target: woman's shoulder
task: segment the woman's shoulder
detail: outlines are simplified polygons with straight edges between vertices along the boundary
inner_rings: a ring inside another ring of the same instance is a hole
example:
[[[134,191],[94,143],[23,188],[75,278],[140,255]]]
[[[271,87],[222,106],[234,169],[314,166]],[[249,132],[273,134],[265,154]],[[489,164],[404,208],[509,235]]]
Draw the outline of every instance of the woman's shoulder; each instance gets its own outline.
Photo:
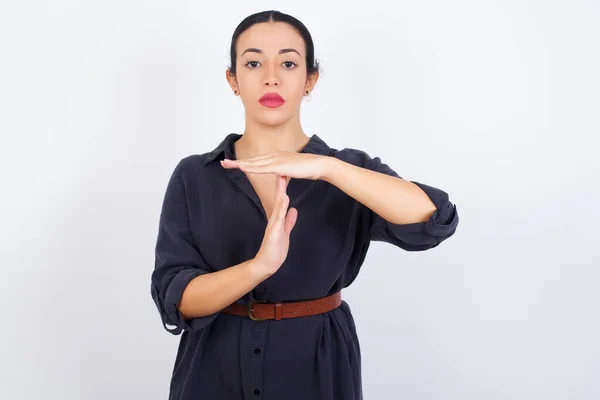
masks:
[[[200,154],[190,154],[182,157],[175,164],[173,173],[183,177],[189,174],[194,174],[198,173],[200,169],[204,166],[206,158],[207,158],[209,153],[204,153]]]
[[[332,155],[337,158],[348,163],[362,167],[366,167],[373,159],[368,152],[362,149],[349,147],[346,147],[339,150],[335,149]]]

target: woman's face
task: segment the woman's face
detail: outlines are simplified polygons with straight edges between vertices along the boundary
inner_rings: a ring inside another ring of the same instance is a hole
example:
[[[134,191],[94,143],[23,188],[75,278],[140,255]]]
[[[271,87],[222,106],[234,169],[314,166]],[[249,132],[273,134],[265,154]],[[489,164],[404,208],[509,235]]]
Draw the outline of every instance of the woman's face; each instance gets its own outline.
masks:
[[[246,115],[264,124],[270,125],[281,124],[292,118],[298,117],[301,102],[307,90],[311,91],[316,81],[318,75],[307,81],[305,44],[302,38],[296,30],[288,24],[279,22],[255,24],[239,36],[237,44],[236,77],[229,76],[229,69],[226,75],[232,89],[237,90],[245,107]],[[273,92],[279,94],[284,100],[282,105],[263,103],[259,101],[264,94]]]

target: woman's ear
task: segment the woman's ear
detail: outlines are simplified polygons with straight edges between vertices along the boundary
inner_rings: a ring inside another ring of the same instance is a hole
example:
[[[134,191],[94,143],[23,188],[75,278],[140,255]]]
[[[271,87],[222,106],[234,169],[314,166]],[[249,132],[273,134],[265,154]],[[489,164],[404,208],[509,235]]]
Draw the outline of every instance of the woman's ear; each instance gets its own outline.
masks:
[[[229,68],[226,71],[226,79],[232,90],[233,90],[234,94],[238,95],[239,94],[239,90],[237,86],[237,83],[235,75],[232,75]]]
[[[315,72],[314,74],[310,75],[307,79],[306,87],[305,88],[305,92],[307,91],[312,92],[312,91],[318,80],[319,76],[319,72]]]

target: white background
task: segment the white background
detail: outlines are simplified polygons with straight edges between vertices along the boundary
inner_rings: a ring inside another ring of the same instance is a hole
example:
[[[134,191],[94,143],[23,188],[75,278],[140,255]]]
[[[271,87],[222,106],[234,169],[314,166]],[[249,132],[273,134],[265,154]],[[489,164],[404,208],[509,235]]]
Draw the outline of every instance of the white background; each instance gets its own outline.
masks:
[[[344,294],[355,315],[362,350],[365,399],[545,399],[600,399],[600,316],[599,271],[600,201],[597,135],[600,131],[600,7],[597,1],[370,1],[366,4],[322,1],[269,2],[41,1],[0,1],[0,113],[2,193],[1,268],[0,397],[4,399],[165,399],[179,338],[164,331],[149,291],[160,207],[168,178],[179,159],[212,150],[228,133],[244,131],[244,110],[224,79],[231,36],[238,23],[251,13],[274,8],[299,18],[311,31],[324,73],[301,111],[304,131],[321,137],[333,148],[358,147],[390,164],[402,177],[445,189],[457,205],[461,220],[456,234],[437,249],[413,254],[383,243],[373,243],[358,279]]]

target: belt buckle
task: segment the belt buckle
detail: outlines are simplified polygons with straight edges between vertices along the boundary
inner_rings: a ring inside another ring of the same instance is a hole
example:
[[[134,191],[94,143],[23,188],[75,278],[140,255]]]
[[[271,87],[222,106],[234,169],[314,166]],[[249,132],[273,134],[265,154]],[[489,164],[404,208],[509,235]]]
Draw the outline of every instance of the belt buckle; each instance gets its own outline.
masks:
[[[247,306],[247,314],[248,318],[254,321],[262,321],[267,320],[264,318],[258,318],[253,316],[252,313],[252,307],[254,304],[261,303],[267,303],[267,301],[263,301],[255,300],[256,301],[249,302]]]

